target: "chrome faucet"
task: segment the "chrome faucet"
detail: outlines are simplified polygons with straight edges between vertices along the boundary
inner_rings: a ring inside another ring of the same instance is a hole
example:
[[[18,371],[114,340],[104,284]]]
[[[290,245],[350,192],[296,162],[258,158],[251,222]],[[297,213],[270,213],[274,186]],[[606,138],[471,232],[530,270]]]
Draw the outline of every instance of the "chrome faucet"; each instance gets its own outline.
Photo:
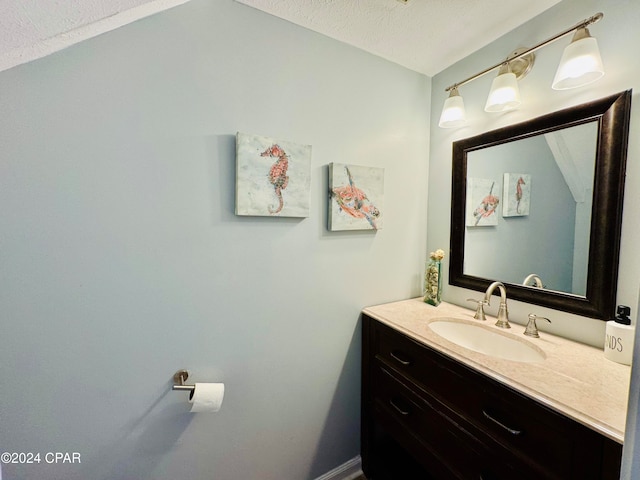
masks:
[[[479,320],[485,321],[486,319],[485,313],[484,310],[484,305],[488,305],[487,304],[486,300],[482,299],[481,300],[471,299],[467,299],[467,301],[475,302],[477,305],[475,314],[473,318]]]
[[[524,286],[528,286],[529,283],[533,280],[535,283],[535,287],[538,288],[544,288],[543,282],[542,281],[540,277],[536,274],[532,273],[525,278],[522,284]]]
[[[545,317],[541,317],[534,314],[528,314],[528,323],[525,330],[524,335],[530,336],[532,337],[539,338],[538,328],[536,322],[537,319],[546,321],[551,324],[551,320]]]
[[[496,326],[507,329],[511,327],[508,320],[508,313],[507,304],[506,289],[503,283],[496,281],[489,285],[485,293],[484,301],[485,301],[487,305],[490,305],[490,300],[492,295],[495,288],[499,288],[501,297],[500,305],[498,310]]]

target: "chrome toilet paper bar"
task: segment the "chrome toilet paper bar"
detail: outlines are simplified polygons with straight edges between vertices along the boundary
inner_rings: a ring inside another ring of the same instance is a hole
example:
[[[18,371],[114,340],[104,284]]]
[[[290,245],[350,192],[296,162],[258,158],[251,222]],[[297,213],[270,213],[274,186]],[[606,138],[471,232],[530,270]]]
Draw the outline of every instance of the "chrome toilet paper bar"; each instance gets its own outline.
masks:
[[[172,390],[176,390],[187,391],[193,392],[195,389],[195,385],[185,385],[184,382],[188,379],[189,375],[188,370],[182,369],[175,373],[173,377],[174,383]]]

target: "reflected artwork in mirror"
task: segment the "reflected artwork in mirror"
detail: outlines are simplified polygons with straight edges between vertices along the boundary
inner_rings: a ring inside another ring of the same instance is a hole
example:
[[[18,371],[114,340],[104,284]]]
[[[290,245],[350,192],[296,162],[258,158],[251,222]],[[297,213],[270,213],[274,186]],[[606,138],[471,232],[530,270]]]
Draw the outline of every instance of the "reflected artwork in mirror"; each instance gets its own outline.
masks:
[[[510,298],[595,318],[610,319],[615,306],[631,95],[631,90],[544,116],[529,121],[453,142],[450,284],[483,292],[492,281],[499,280],[506,284]]]

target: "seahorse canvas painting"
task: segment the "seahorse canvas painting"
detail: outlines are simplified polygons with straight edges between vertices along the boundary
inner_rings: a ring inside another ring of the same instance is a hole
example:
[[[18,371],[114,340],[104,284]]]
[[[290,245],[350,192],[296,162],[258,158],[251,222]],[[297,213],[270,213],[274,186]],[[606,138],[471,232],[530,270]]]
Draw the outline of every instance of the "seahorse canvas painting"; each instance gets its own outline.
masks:
[[[522,216],[529,215],[531,194],[531,175],[527,174],[513,173],[505,173],[503,180],[503,217]]]
[[[255,135],[238,132],[236,138],[236,216],[262,216],[309,217],[310,188],[311,146]]]
[[[330,163],[329,168],[329,198],[328,229],[332,231],[355,230],[378,230],[382,228],[383,219],[384,169],[372,167],[351,165],[336,163]]]
[[[500,187],[496,181],[491,179],[476,178],[470,177],[467,181],[467,189],[466,196],[467,200],[466,209],[466,226],[495,226],[498,224],[497,213],[497,209],[500,202],[499,195],[499,189]]]

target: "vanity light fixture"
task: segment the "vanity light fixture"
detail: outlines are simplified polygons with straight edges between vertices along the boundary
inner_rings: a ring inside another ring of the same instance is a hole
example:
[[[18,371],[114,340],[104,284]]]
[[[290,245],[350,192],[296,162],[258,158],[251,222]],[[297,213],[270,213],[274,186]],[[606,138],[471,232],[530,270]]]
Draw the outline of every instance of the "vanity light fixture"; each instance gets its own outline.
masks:
[[[496,69],[500,69],[498,75],[494,80],[485,107],[486,112],[501,112],[515,108],[521,103],[517,80],[523,77],[531,70],[535,57],[533,52],[571,33],[576,32],[571,42],[565,49],[552,86],[556,90],[575,88],[594,82],[604,75],[604,71],[596,40],[590,36],[587,27],[603,18],[604,14],[600,12],[590,17],[546,40],[530,48],[521,48],[514,51],[504,60],[462,81],[448,87],[444,90],[451,93],[445,102],[439,124],[443,128],[459,127],[465,123],[464,103],[458,88]]]
[[[449,97],[446,99],[440,119],[439,124],[440,127],[445,128],[457,127],[466,124],[466,116],[463,99],[459,94],[458,89],[455,87],[451,89]]]
[[[552,85],[552,89],[559,90],[570,89],[591,83],[601,78],[604,74],[604,70],[597,42],[595,38],[591,37],[588,28],[579,28],[576,32],[570,44],[565,48]]]
[[[485,108],[485,112],[500,112],[510,110],[518,107],[521,103],[519,90],[516,75],[510,70],[509,62],[505,62],[500,68],[498,75],[493,81],[491,87],[486,103]]]

